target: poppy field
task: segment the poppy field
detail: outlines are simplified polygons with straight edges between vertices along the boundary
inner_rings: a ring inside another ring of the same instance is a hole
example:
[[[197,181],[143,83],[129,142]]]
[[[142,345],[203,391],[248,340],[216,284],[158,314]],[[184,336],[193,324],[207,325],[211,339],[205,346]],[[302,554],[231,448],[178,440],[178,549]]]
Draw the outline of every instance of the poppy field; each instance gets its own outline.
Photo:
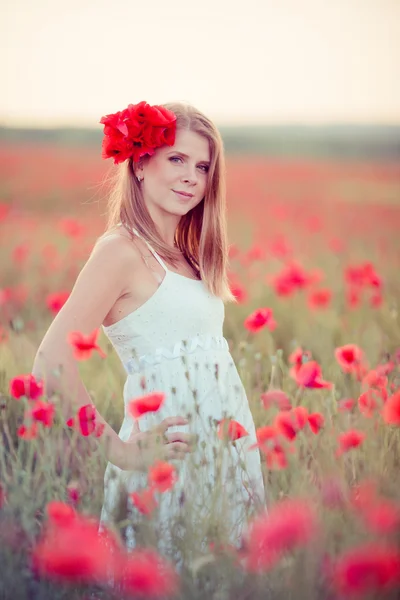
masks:
[[[399,598],[400,580],[400,167],[394,162],[270,158],[246,155],[227,156],[227,201],[230,248],[229,280],[238,303],[226,305],[224,334],[247,393],[257,430],[257,441],[251,451],[260,453],[266,490],[265,507],[250,516],[239,548],[230,544],[220,527],[211,528],[205,548],[188,536],[175,540],[185,559],[179,569],[158,550],[154,520],[161,494],[174,489],[180,466],[156,460],[146,473],[147,485],[129,496],[134,510],[128,518],[122,506],[111,528],[99,533],[98,522],[103,499],[104,454],[98,442],[103,430],[95,418],[94,406],[117,432],[122,422],[124,371],[109,341],[100,329],[89,336],[70,331],[69,339],[83,380],[93,402],[64,418],[57,395],[47,396],[45,383],[30,375],[36,351],[52,319],[61,310],[95,241],[104,229],[108,167],[103,165],[97,147],[23,144],[0,144],[0,598],[96,600],[105,598],[290,599]],[[248,434],[238,421],[218,424],[220,444],[237,444]],[[168,400],[161,394],[132,399],[130,409],[137,419]],[[133,517],[140,545],[129,553],[124,544],[125,530]],[[190,522],[193,516],[182,501],[182,518]]]

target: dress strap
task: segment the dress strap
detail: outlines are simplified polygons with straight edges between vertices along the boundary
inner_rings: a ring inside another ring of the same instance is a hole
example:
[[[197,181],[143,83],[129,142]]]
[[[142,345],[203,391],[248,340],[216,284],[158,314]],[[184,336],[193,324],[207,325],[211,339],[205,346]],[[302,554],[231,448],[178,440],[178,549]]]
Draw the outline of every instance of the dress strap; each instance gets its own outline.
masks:
[[[137,231],[137,230],[132,227],[130,227],[134,234],[136,235],[144,241],[151,252],[159,263],[163,268],[166,271],[170,270],[166,267],[166,266],[164,262],[160,257],[153,249],[147,241],[147,240],[142,237]]]

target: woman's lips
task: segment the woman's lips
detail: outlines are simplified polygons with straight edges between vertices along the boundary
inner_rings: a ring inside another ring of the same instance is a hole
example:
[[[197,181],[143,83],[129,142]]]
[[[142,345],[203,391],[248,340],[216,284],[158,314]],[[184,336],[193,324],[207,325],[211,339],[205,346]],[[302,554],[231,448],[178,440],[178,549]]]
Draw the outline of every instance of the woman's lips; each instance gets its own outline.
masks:
[[[189,199],[193,196],[186,194],[173,190],[178,196],[179,197],[182,199],[191,200]]]

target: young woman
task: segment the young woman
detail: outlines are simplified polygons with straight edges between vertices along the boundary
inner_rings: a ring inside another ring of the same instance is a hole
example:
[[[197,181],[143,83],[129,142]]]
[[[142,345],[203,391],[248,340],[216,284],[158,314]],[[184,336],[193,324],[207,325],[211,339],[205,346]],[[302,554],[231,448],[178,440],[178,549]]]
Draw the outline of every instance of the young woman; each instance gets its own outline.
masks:
[[[139,492],[148,486],[147,471],[154,460],[157,441],[161,437],[163,453],[156,455],[176,466],[177,479],[170,490],[159,494],[157,511],[158,535],[166,546],[172,538],[172,520],[189,514],[185,524],[201,542],[217,530],[225,533],[232,542],[237,542],[250,513],[264,504],[264,489],[258,450],[248,450],[256,441],[254,424],[244,389],[223,334],[224,302],[235,300],[229,289],[227,274],[228,252],[225,213],[225,168],[222,139],[214,124],[194,107],[180,103],[152,106],[143,102],[101,119],[104,125],[103,158],[111,157],[118,166],[110,199],[106,232],[99,238],[89,259],[80,274],[68,301],[54,320],[39,349],[34,371],[42,375],[38,364],[46,364],[47,378],[56,363],[63,362],[67,381],[75,383],[81,404],[90,402],[65,339],[70,329],[90,333],[101,325],[122,361],[127,374],[124,390],[125,416],[118,436],[101,416],[109,463],[105,475],[105,491],[102,522],[113,520],[121,506],[121,497],[134,520],[131,492]],[[166,394],[160,408],[135,420],[127,409],[129,400],[159,391]],[[127,545],[135,546],[135,529],[134,525],[127,528]]]

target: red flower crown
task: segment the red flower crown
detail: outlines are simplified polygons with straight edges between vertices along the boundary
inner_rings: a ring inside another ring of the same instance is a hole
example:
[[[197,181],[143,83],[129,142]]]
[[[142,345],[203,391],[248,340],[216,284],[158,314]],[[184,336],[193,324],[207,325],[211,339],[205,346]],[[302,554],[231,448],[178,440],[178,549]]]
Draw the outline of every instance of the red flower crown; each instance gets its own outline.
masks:
[[[129,104],[127,108],[114,114],[107,115],[101,118],[100,123],[104,125],[104,138],[102,144],[102,159],[113,158],[115,164],[120,163],[131,157],[136,162],[145,155],[153,155],[156,148],[165,145],[173,146],[175,142],[176,124],[176,115],[162,106],[151,106],[144,101],[135,105]]]

